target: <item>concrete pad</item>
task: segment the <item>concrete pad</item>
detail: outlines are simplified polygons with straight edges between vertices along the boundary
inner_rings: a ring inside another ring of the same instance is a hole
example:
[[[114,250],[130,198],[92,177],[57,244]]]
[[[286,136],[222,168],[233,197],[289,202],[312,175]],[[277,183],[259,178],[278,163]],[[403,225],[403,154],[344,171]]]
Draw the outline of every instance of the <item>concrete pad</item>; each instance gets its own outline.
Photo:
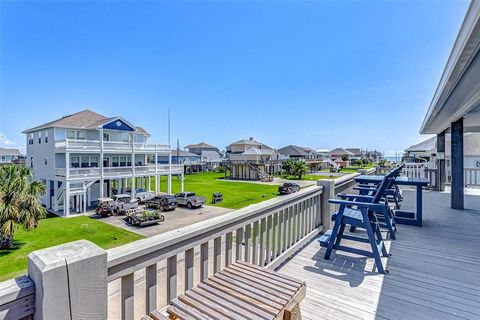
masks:
[[[133,226],[130,225],[124,220],[125,216],[113,216],[106,218],[98,218],[94,216],[91,218],[98,219],[101,221],[147,237],[149,237],[169,231],[173,230],[198,222],[231,212],[233,209],[224,208],[206,205],[196,209],[190,209],[183,207],[176,208],[174,211],[161,212],[165,215],[165,221],[157,224],[143,227]]]

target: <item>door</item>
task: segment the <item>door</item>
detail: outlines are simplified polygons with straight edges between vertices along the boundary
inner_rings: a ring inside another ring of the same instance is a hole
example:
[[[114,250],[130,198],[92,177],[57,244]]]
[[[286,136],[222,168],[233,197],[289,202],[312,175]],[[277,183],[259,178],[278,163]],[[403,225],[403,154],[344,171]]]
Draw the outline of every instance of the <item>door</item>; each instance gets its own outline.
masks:
[[[108,158],[104,158],[103,161],[103,167],[110,167],[110,159]]]

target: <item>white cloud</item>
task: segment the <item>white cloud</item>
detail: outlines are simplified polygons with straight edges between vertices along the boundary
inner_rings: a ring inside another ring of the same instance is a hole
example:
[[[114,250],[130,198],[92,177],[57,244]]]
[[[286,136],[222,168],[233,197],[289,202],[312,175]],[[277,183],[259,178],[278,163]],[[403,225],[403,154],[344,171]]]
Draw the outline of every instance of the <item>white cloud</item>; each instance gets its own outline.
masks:
[[[0,147],[11,147],[18,146],[18,143],[15,142],[8,139],[7,136],[0,132]]]

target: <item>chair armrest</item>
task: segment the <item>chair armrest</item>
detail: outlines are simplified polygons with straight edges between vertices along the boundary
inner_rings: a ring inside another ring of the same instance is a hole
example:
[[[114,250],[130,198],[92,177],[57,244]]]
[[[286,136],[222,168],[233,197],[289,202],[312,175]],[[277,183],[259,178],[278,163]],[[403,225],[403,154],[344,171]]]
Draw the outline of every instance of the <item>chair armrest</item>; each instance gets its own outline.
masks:
[[[349,206],[356,206],[360,208],[365,208],[369,209],[373,211],[382,211],[386,208],[384,204],[377,204],[362,202],[352,201],[337,199],[329,199],[329,203],[333,204]]]
[[[340,199],[344,200],[355,201],[366,202],[370,202],[372,201],[374,197],[369,195],[365,195],[349,194],[339,194],[337,195]]]

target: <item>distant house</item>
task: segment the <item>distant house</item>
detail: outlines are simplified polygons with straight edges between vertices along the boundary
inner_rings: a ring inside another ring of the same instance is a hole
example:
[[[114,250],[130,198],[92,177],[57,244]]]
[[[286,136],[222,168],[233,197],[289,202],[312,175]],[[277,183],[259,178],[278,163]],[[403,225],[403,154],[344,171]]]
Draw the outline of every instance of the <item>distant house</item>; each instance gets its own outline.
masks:
[[[432,158],[432,153],[436,153],[436,137],[432,137],[421,142],[417,144],[411,146],[405,150],[406,156],[407,158],[407,162],[427,162]]]
[[[305,148],[300,147],[295,145],[289,145],[282,148],[278,149],[278,152],[287,159],[300,159],[304,160],[309,156],[309,152],[306,151]]]
[[[20,160],[24,158],[18,149],[6,148],[0,148],[0,164],[6,164],[19,163]]]
[[[195,154],[200,156],[200,161],[203,165],[201,171],[208,170],[213,170],[218,167],[222,163],[223,157],[218,148],[204,142],[199,142],[201,143],[187,145],[184,149],[191,153]]]
[[[346,148],[344,149],[352,154],[349,157],[349,159],[350,161],[357,160],[364,158],[364,153],[363,155],[362,149],[358,148]]]
[[[227,159],[226,164],[229,168],[230,179],[256,180],[269,179],[272,175],[279,174],[282,169],[282,156],[278,151],[252,138],[245,140],[240,140],[233,143],[226,147],[226,151]]]
[[[330,155],[331,159],[332,160],[337,164],[342,167],[345,167],[350,166],[350,160],[354,157],[354,153],[351,152],[343,148],[337,148],[330,151]]]

